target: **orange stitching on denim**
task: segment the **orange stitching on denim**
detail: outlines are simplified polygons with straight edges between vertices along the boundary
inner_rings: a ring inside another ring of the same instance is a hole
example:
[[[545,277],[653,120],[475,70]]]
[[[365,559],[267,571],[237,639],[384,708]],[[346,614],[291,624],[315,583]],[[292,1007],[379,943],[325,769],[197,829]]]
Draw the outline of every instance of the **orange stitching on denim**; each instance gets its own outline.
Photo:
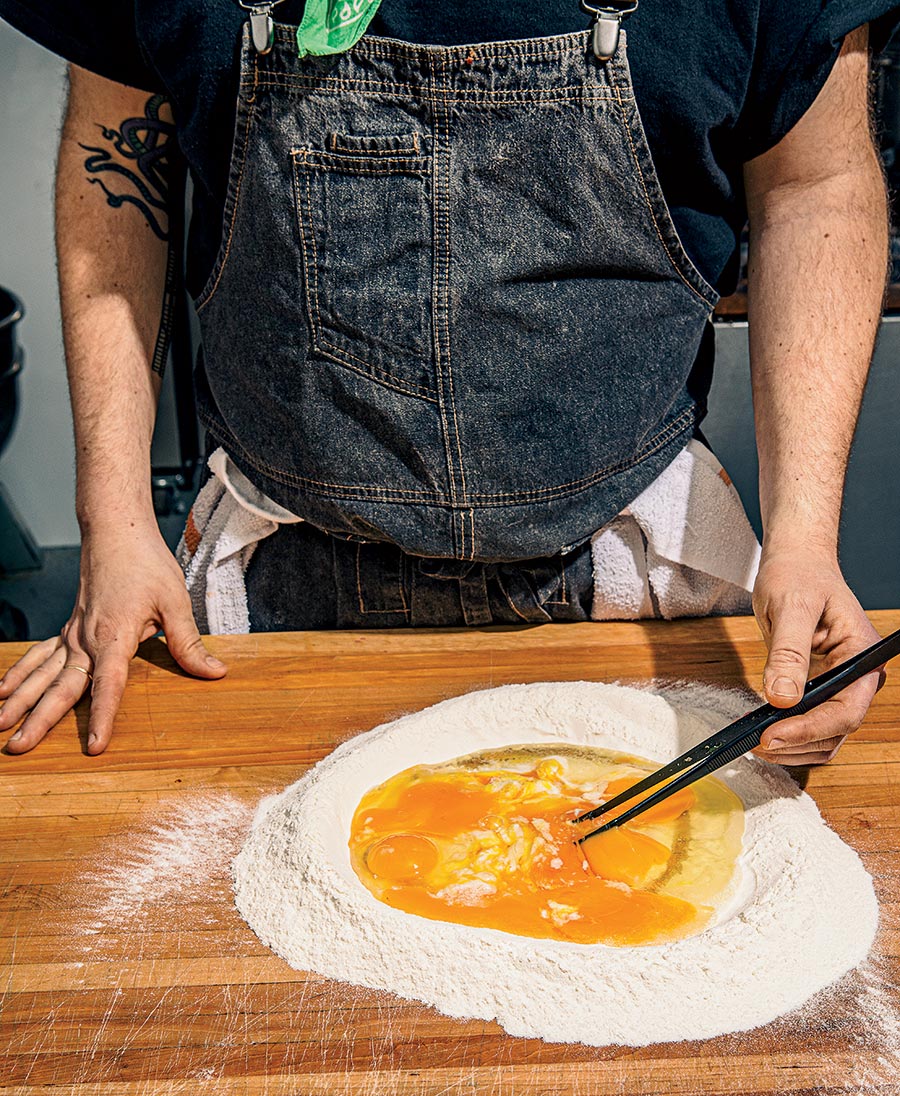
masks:
[[[441,190],[439,156],[438,147],[446,137],[442,132],[442,113],[433,100],[434,67],[430,64],[427,91],[434,115],[434,154],[432,158],[432,187],[433,191],[432,218],[433,249],[434,257],[431,292],[432,302],[432,333],[435,362],[435,374],[439,399],[438,403],[451,506],[455,509],[457,502],[456,476],[447,411],[442,354],[440,308],[442,297],[442,260],[449,264],[449,253],[445,257],[442,250],[441,225],[443,196]],[[464,556],[464,533],[460,526],[459,519],[454,513],[450,525],[454,550]]]
[[[498,576],[497,583],[500,588],[510,607],[516,615],[526,623],[534,623],[520,611],[514,603],[504,583]]]
[[[374,88],[393,93],[404,91],[419,95],[422,89],[420,84],[394,80],[389,77],[381,79],[371,79],[363,77],[331,76],[313,76],[283,72],[270,72],[259,76],[259,86],[294,85],[314,90],[331,88],[345,90]],[[517,95],[525,99],[539,99],[547,95],[588,92],[592,97],[604,95],[612,100],[616,98],[616,85],[587,85],[580,83],[561,84],[544,88],[505,86],[489,88],[458,86],[449,83],[445,85],[437,85],[432,88],[435,99],[454,98],[461,95],[468,96],[500,97],[506,95]],[[632,92],[619,89],[619,94],[626,100],[634,97]]]
[[[394,377],[381,370],[375,365],[326,339],[323,333],[324,326],[318,302],[318,260],[314,226],[312,222],[312,201],[309,174],[305,172],[304,177],[307,195],[306,211],[302,209],[298,189],[294,189],[297,214],[303,248],[306,297],[316,349],[345,367],[407,395],[419,397],[437,403],[437,396],[429,390]],[[296,188],[299,167],[297,153],[305,153],[306,149],[296,149],[291,151],[295,169],[293,174]],[[308,245],[304,226],[307,211],[310,219]],[[313,260],[311,268],[307,258],[307,250],[312,252]],[[362,369],[343,359],[352,359],[361,364]],[[325,347],[331,350],[331,354],[326,354]]]
[[[709,308],[713,307],[704,294],[689,280],[676,261],[663,236],[649,193],[636,148],[631,127],[624,105],[620,100],[619,107],[625,130],[631,150],[632,156],[644,196],[646,205],[658,238],[673,270],[688,289]]]
[[[567,586],[566,569],[562,559],[561,552],[557,558],[558,560],[560,584],[560,597],[557,599],[548,599],[542,604],[547,605],[569,605]]]
[[[339,484],[303,477],[275,468],[256,456],[249,454],[225,423],[211,419],[201,411],[200,417],[215,433],[230,441],[250,465],[279,482],[303,488],[308,486],[327,488],[344,497],[373,502],[419,503],[425,506],[438,506],[443,509],[459,510],[452,498],[446,498],[438,493],[396,488],[389,492],[378,486]],[[679,432],[683,420],[694,418],[694,406],[684,411],[653,439],[654,444],[643,450],[633,459],[619,462],[593,473],[587,477],[550,488],[526,492],[512,492],[470,496],[470,503],[481,504],[480,508],[502,508],[537,501],[549,501],[578,493],[591,487],[612,475],[636,466],[654,454]],[[314,490],[314,494],[325,494]]]
[[[389,373],[353,355],[320,336],[319,341],[315,348],[325,357],[367,379],[371,380],[408,397],[417,398],[430,403],[438,404],[438,398],[427,389],[396,379]],[[358,366],[347,358],[353,358],[363,364]]]
[[[201,412],[201,419],[215,432],[227,436],[251,465],[277,481],[302,487],[310,485],[331,489],[347,497],[378,501],[418,501],[425,505],[435,505],[452,510],[457,508],[452,500],[435,493],[396,488],[386,493],[382,487],[330,483],[296,475],[273,467],[254,455],[249,454],[225,424],[210,419]],[[693,418],[694,408],[690,407],[653,439],[654,445],[642,451],[631,461],[622,461],[598,471],[585,478],[538,491],[500,493],[493,495],[476,495],[469,500],[482,503],[482,508],[520,505],[535,501],[546,501],[582,491],[618,472],[635,467],[657,451],[679,432],[681,421],[688,417]]]
[[[450,291],[451,245],[449,204],[451,195],[450,156],[448,150],[445,160],[444,180],[445,184],[445,212],[444,216],[445,262],[443,277],[443,293],[445,306],[443,312],[442,325],[446,341],[447,388],[452,419],[461,490],[461,504],[467,504],[467,485],[455,399],[451,347],[449,317],[451,296]],[[445,109],[442,113],[445,138],[449,148],[449,115]],[[460,529],[464,543],[465,525],[464,516],[461,516]],[[471,551],[474,555],[474,539]],[[442,72],[446,69],[442,62]]]
[[[434,89],[447,93],[443,96],[433,95],[431,102],[454,104],[461,101],[483,106],[569,102],[629,102],[635,98],[629,93],[611,94],[587,94],[584,89],[572,84],[539,92],[523,89],[516,95],[516,89],[501,88],[494,91],[447,87]],[[279,73],[279,77],[259,80],[261,85],[279,87],[287,91],[292,85],[309,90],[321,89],[328,92],[353,91],[361,95],[390,96],[403,92],[410,95],[418,94],[421,89],[415,85],[325,77],[313,80],[305,77],[298,77]],[[366,88],[376,89],[367,93]]]
[[[429,158],[412,159],[380,152],[371,157],[355,156],[304,149],[298,149],[291,152],[303,152],[303,159],[310,167],[328,170],[338,169],[349,174],[425,174]],[[360,164],[365,167],[348,166]]]
[[[223,237],[220,253],[217,257],[215,265],[203,290],[195,303],[195,310],[198,315],[206,306],[217,291],[229,257],[239,208],[251,126],[255,108],[255,90],[245,105],[246,119],[242,140],[239,171],[235,182],[229,220],[227,226],[223,226],[227,232]],[[226,198],[226,211],[228,206]]]
[[[340,484],[316,480],[273,467],[256,455],[250,454],[224,422],[214,420],[201,411],[200,418],[213,432],[234,447],[248,464],[276,481],[301,488],[309,486],[326,488],[344,496],[365,501],[398,502],[419,502],[423,504],[434,504],[447,508],[450,502],[436,492],[426,492],[397,488],[389,492],[380,487],[362,485]],[[313,491],[317,494],[325,493]]]
[[[465,60],[466,53],[474,50],[476,56],[485,59],[498,59],[515,61],[525,59],[546,59],[553,60],[585,48],[587,40],[581,32],[575,32],[581,36],[574,40],[570,35],[559,36],[560,42],[533,49],[520,51],[516,49],[500,48],[510,44],[506,42],[469,44],[443,47],[446,54]],[[413,49],[401,49],[393,45],[387,46],[369,39],[361,49],[358,45],[355,51],[359,56],[420,58],[425,61],[426,57],[421,51],[416,49],[417,43],[403,43]],[[444,58],[438,57],[437,59],[444,67]]]
[[[347,144],[347,139],[359,136],[371,141],[382,138],[389,138],[394,135],[351,135],[332,132],[329,136],[330,155],[345,157],[355,152],[358,156],[366,155],[379,158],[383,157],[394,158],[420,154],[420,144],[418,132],[403,136],[412,136],[412,145],[396,145],[376,146],[368,148],[360,144]]]
[[[356,549],[355,564],[356,580],[358,603],[359,613],[366,614],[361,585],[360,562],[360,553],[361,545],[357,544]]]

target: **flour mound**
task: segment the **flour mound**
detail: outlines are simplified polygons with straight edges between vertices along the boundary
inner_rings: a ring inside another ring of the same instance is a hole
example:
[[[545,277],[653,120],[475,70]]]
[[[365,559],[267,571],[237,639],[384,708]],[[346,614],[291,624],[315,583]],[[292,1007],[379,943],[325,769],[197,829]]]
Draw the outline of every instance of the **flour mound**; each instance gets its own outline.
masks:
[[[753,1028],[799,1006],[863,961],[871,946],[879,917],[873,886],[856,853],[826,827],[816,807],[783,770],[747,756],[716,773],[741,797],[746,810],[740,886],[715,923],[698,935],[668,944],[625,948],[533,938],[421,918],[383,905],[362,885],[351,867],[347,843],[353,813],[365,791],[413,764],[435,764],[481,749],[526,743],[569,742],[628,752],[663,763],[745,711],[747,696],[694,686],[647,690],[587,682],[506,686],[457,697],[384,725],[348,741],[282,793],[262,802],[234,869],[236,906],[260,939],[293,966],[425,1002],[452,1016],[498,1021],[511,1034],[550,1041],[634,1045],[706,1037]]]

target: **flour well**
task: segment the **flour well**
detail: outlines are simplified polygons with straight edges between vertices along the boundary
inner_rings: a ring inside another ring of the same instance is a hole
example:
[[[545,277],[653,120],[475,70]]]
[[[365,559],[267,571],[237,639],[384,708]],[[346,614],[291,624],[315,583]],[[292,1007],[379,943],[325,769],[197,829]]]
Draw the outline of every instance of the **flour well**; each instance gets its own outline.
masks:
[[[383,905],[364,888],[351,868],[346,841],[353,811],[366,790],[413,763],[435,763],[483,748],[532,742],[582,742],[663,761],[673,757],[747,709],[746,697],[696,686],[655,692],[584,682],[504,687],[455,698],[351,739],[280,795],[262,802],[234,869],[237,907],[261,939],[294,966],[423,1001],[452,1016],[497,1020],[509,1033],[554,1041],[633,1045],[710,1036],[753,1028],[799,1006],[863,961],[872,944],[878,917],[872,882],[855,853],[825,826],[812,800],[780,769],[746,756],[717,774],[742,798],[747,813],[740,887],[715,924],[697,936],[665,945],[621,948],[521,937],[494,930],[426,920]]]

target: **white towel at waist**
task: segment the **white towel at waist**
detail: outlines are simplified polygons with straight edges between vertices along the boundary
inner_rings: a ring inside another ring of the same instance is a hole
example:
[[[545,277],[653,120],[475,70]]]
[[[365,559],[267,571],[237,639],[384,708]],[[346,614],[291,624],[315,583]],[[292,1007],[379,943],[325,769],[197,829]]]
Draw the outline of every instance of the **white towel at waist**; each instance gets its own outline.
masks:
[[[762,551],[745,513],[739,495],[715,455],[698,440],[691,440],[672,462],[643,493],[592,538],[594,593],[591,616],[596,620],[685,617],[750,612],[752,590]]]
[[[237,634],[250,632],[250,624],[245,582],[246,570],[257,544],[277,530],[279,524],[297,523],[302,520],[273,501],[247,479],[220,446],[209,456],[208,465],[212,475],[200,491],[188,516],[184,533],[176,550],[176,557],[184,572],[198,629],[205,634]]]
[[[761,551],[738,495],[714,454],[694,439],[633,503],[592,537],[593,583],[592,619],[600,620],[690,616],[750,612],[750,596]],[[197,496],[176,553],[185,575],[199,631],[227,635],[248,632],[250,627],[244,573],[258,543],[276,531],[279,525],[303,521],[270,499],[247,479],[221,447],[207,460],[212,475]]]

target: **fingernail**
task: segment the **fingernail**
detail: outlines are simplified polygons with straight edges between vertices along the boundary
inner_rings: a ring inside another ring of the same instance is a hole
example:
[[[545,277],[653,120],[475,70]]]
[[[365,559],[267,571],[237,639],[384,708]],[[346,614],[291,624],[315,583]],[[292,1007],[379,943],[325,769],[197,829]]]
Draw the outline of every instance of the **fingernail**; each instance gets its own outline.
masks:
[[[776,738],[772,738],[768,744],[767,749],[777,749],[781,748],[786,745],[786,741]]]
[[[794,681],[786,677],[779,677],[774,682],[771,688],[771,692],[775,695],[787,698],[794,698],[799,696],[799,691]]]
[[[224,668],[224,663],[218,659],[212,656],[207,656],[206,662],[211,668],[218,669]]]
[[[13,742],[17,741],[21,739],[22,735],[21,731],[17,731],[10,737],[9,741]]]
[[[97,740],[97,735],[92,732],[88,734],[88,739],[87,741],[89,746],[96,744]]]

